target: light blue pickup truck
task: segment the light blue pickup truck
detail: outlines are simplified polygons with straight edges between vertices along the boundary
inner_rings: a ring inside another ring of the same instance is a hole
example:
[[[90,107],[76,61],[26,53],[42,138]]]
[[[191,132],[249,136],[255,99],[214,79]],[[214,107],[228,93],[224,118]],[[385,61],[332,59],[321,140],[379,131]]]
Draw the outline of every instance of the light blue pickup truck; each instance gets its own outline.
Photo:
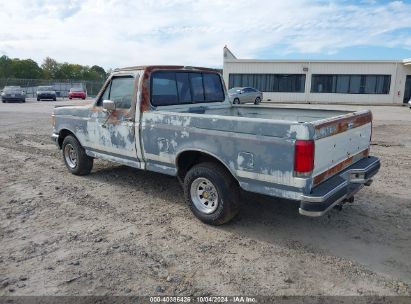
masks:
[[[354,195],[362,186],[371,184],[372,178],[379,170],[380,162],[378,158],[369,156],[369,151],[372,128],[372,116],[369,110],[354,112],[347,111],[236,105],[230,103],[221,74],[212,69],[175,66],[140,66],[115,70],[103,86],[95,101],[90,105],[56,107],[52,115],[53,129],[52,138],[61,150],[65,164],[72,174],[83,175],[90,173],[95,158],[104,159],[136,168],[176,176],[183,185],[185,198],[195,216],[205,223],[216,225],[226,223],[238,213],[239,189],[299,202],[300,214],[319,217],[332,208],[353,200]]]

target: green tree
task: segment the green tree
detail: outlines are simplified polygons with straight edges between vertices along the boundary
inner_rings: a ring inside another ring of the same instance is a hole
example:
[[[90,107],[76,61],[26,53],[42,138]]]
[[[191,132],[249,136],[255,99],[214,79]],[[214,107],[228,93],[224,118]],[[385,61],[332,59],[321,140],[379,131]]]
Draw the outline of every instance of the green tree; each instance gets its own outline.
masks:
[[[42,70],[38,65],[36,62],[31,59],[25,59],[21,60],[17,58],[13,59],[12,60],[12,75],[16,78],[37,79],[41,77],[42,75]]]
[[[105,70],[101,67],[97,65],[93,65],[90,70],[90,72],[94,72],[98,74],[96,75],[99,75],[99,80],[105,80],[107,78],[107,74]]]
[[[8,56],[4,55],[0,57],[0,78],[4,78],[13,77],[12,72],[12,61]]]
[[[43,77],[47,79],[55,79],[57,75],[61,65],[55,60],[49,57],[46,57],[43,62],[41,66],[41,67],[43,71]]]

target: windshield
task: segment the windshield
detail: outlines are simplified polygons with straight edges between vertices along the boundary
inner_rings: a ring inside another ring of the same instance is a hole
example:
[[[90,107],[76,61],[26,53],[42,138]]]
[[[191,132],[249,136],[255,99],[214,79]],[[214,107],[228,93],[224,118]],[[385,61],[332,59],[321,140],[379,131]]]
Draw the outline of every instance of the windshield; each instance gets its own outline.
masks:
[[[5,87],[3,91],[6,92],[20,92],[22,91],[21,87],[17,86],[7,86],[9,87]]]
[[[39,88],[38,86],[38,91],[53,91],[53,87],[49,86],[40,86]]]

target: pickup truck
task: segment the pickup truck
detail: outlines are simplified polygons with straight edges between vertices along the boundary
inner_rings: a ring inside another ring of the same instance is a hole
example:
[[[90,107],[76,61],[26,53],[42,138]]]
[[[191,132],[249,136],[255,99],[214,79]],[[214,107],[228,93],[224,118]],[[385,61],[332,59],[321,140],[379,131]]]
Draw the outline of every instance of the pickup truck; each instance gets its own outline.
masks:
[[[379,159],[369,155],[372,130],[372,115],[370,111],[348,111],[238,105],[231,104],[221,75],[214,69],[177,66],[140,66],[114,70],[93,102],[89,105],[56,107],[52,115],[53,132],[52,138],[61,150],[66,167],[72,174],[83,175],[90,173],[96,157],[139,169],[153,171],[177,177],[183,187],[185,200],[196,217],[207,224],[218,225],[228,222],[238,213],[240,188],[247,191],[298,202],[300,214],[308,216],[320,216],[332,208],[353,201],[354,194],[364,186],[369,186],[380,167]]]

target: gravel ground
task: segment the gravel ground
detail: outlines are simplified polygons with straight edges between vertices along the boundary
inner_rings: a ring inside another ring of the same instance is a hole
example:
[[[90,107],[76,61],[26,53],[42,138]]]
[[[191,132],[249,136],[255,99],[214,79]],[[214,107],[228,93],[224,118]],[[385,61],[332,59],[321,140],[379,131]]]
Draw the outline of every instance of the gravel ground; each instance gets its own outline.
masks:
[[[80,177],[69,174],[56,147],[51,142],[49,116],[54,105],[73,102],[55,102],[28,102],[24,104],[0,104],[0,295],[274,295],[411,295],[411,190],[409,183],[411,168],[411,111],[404,107],[371,107],[375,117],[371,153],[381,158],[382,167],[372,186],[364,189],[357,195],[355,203],[347,206],[340,212],[335,209],[322,218],[310,218],[299,215],[297,204],[242,192],[241,213],[232,223],[219,227],[207,226],[195,219],[184,203],[181,189],[176,179],[154,173],[141,171],[96,159],[92,174]]]

